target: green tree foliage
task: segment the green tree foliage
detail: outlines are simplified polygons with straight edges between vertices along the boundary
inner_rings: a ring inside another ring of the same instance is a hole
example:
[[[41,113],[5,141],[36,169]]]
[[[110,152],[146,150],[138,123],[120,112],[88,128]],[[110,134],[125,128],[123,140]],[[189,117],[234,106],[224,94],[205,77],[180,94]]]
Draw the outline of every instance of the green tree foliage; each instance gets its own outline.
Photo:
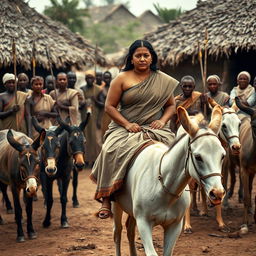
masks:
[[[108,5],[113,4],[115,4],[116,0],[103,0],[103,3]]]
[[[79,0],[61,0],[61,3],[57,0],[50,0],[51,4],[51,6],[46,7],[43,13],[51,18],[51,19],[56,20],[66,25],[71,31],[75,32],[79,32],[83,31],[84,24],[82,18],[84,16],[88,16],[87,10],[83,10],[78,8],[79,2]]]
[[[167,23],[171,20],[173,20],[175,19],[183,13],[184,12],[180,9],[182,8],[173,9],[163,8],[159,6],[161,5],[153,3],[155,4],[153,4],[157,12],[159,17],[163,20],[163,22]]]
[[[105,53],[111,53],[116,52],[122,48],[124,47],[128,47],[131,43],[133,41],[138,38],[143,36],[137,31],[138,22],[134,22],[130,22],[125,26],[119,27],[121,26],[111,26],[107,24],[94,24],[86,28],[86,29],[83,34],[86,38],[91,40],[93,44],[97,45],[103,49]]]

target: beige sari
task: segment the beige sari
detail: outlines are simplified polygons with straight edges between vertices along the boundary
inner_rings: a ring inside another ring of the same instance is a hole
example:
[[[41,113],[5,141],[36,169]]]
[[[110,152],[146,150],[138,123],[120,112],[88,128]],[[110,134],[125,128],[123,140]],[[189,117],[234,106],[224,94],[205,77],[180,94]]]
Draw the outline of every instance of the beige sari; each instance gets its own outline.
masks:
[[[55,103],[55,102],[50,95],[44,94],[42,94],[42,96],[40,100],[33,106],[33,111],[35,115],[39,112],[42,111],[44,111],[51,112]],[[40,123],[40,126],[47,129],[48,128],[53,125],[50,118],[45,117]],[[38,136],[38,132],[36,132],[34,128],[33,126],[32,131],[33,138],[35,138]]]
[[[69,107],[68,111],[61,109],[63,110],[59,110],[59,113],[62,120],[65,121],[68,119],[69,119],[69,123],[72,125],[79,125],[80,118],[79,107],[78,92],[74,89],[69,88],[64,91],[65,92],[60,92],[58,88],[57,91],[57,101],[61,102],[60,103],[69,105]],[[56,100],[55,90],[54,92],[54,90],[50,92],[51,97]]]
[[[20,110],[15,114],[9,116],[3,119],[2,118],[1,127],[3,129],[13,129],[13,130],[22,132],[26,134],[27,133],[27,129],[25,119],[25,102],[28,95],[26,93],[19,91],[17,91],[17,103],[20,107]],[[8,103],[3,106],[3,112],[5,112],[11,109],[12,109],[13,106],[16,105],[15,99],[15,95],[13,95],[13,97]]]
[[[137,123],[145,129],[149,133],[151,137],[168,145],[172,142],[174,135],[169,128],[168,124],[163,128],[159,130],[152,130],[149,126],[152,121],[160,119],[163,114],[163,110],[164,106],[168,100],[173,94],[173,92],[177,85],[178,81],[160,71],[152,72],[149,78],[142,82],[123,92],[120,104],[120,112],[128,121]],[[97,159],[94,165],[90,178],[96,182],[97,182],[97,187],[95,197],[97,199],[111,195],[121,187],[131,160],[136,152],[152,139],[145,137],[144,131],[136,133],[131,133],[121,126],[112,121],[105,135],[105,141],[103,145],[102,150]]]

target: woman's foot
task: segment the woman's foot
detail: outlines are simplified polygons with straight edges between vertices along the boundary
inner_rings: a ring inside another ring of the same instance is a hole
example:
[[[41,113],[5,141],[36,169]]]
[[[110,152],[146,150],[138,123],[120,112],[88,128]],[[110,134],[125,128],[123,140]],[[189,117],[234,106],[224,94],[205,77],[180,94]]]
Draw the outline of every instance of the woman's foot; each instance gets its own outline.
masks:
[[[104,219],[111,217],[112,217],[111,206],[111,204],[109,198],[103,198],[102,206],[99,210],[97,214],[99,218]]]

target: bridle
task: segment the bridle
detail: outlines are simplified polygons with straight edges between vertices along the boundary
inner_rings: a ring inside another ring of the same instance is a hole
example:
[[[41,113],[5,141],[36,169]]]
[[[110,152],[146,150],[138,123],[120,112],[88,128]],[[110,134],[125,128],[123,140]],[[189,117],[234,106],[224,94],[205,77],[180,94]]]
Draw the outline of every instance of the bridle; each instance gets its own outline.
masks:
[[[18,157],[18,161],[19,171],[20,178],[23,183],[25,183],[28,179],[33,178],[36,180],[38,186],[38,184],[40,184],[39,178],[34,175],[25,175],[27,176],[23,175],[26,174],[21,170],[20,166],[21,168],[21,162],[20,157]],[[31,154],[33,154],[32,152]]]
[[[194,160],[191,149],[191,144],[195,142],[198,138],[200,138],[204,136],[213,136],[219,139],[218,136],[212,133],[207,132],[199,135],[190,141],[190,138],[188,144],[188,149],[186,158],[185,163],[185,175],[188,177],[190,177],[188,169],[188,164],[189,158],[191,158],[194,170],[195,170],[198,176],[200,183],[200,185],[204,186],[204,180],[205,180],[210,177],[217,176],[223,177],[222,176],[220,173],[213,173],[206,175],[202,176],[198,170],[198,169],[194,161]],[[182,195],[183,191],[179,194],[178,195],[171,192],[164,184],[163,178],[161,172],[161,167],[163,158],[169,150],[168,150],[161,156],[158,172],[158,179],[160,182],[164,191],[177,199]],[[184,137],[183,135],[182,139]]]
[[[222,132],[222,133],[227,141],[228,141],[233,138],[238,138],[239,140],[239,136],[237,135],[232,135],[228,137],[226,136],[224,132]],[[224,116],[226,114],[235,114],[235,112],[228,111],[228,112],[223,113],[222,116]]]

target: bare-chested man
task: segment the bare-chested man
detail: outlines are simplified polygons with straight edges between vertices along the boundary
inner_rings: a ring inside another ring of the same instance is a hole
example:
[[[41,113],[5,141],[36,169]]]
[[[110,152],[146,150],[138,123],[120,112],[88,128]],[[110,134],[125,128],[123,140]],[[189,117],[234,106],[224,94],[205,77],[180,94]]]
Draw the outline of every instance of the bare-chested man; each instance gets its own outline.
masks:
[[[3,77],[3,82],[4,86],[6,89],[6,91],[0,94],[0,113],[1,125],[1,129],[13,129],[24,133],[27,134],[27,130],[28,120],[27,116],[25,113],[25,102],[28,95],[26,93],[19,91],[18,90],[15,94],[15,78],[14,74],[8,73],[6,73]]]

